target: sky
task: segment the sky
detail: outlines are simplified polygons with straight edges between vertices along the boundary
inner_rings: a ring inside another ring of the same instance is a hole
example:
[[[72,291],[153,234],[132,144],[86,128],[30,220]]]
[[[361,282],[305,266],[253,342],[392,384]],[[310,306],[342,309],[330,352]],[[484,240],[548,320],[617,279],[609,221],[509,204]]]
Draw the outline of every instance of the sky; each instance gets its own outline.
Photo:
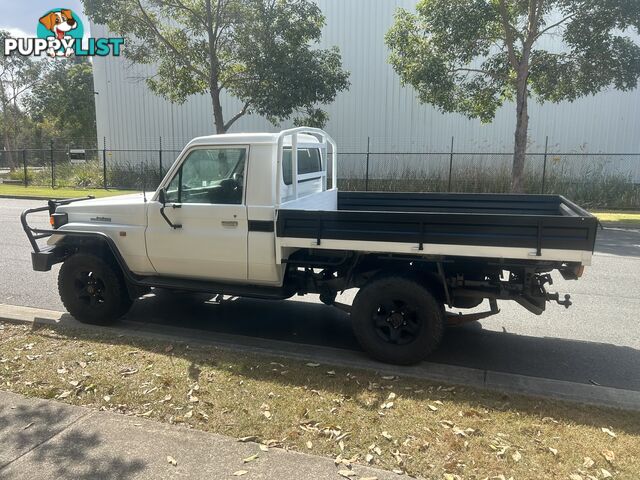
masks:
[[[83,9],[80,0],[0,0],[0,29],[7,30],[15,37],[30,36],[35,36],[36,28],[38,24],[38,20],[43,14],[52,9],[65,8],[70,9],[76,14],[80,15],[81,19],[86,31],[88,31],[88,21],[82,13]]]

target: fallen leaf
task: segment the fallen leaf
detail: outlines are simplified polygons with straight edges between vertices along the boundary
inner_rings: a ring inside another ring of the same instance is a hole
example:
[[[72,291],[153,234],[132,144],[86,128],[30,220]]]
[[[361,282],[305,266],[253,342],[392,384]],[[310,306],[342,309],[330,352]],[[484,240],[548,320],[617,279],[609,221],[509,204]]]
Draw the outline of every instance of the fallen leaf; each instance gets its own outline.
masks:
[[[265,444],[260,444],[259,446],[260,450],[267,452],[269,451],[269,450],[268,446],[264,445]]]
[[[610,472],[603,468],[601,468],[600,471],[601,474],[603,479],[610,478],[612,478],[612,474]]]
[[[246,437],[242,437],[238,438],[238,442],[242,442],[244,443],[249,442],[253,442],[257,440],[258,439],[257,436],[244,436]]]
[[[384,380],[395,380],[397,377],[393,375],[389,375],[391,376],[382,376],[381,378]]]
[[[583,468],[590,468],[594,466],[595,462],[589,457],[584,457]]]
[[[512,459],[516,462],[518,462],[521,460],[522,456],[518,450],[516,450],[512,455]]]
[[[392,472],[398,475],[403,475],[404,473],[404,471],[400,469],[393,469]]]
[[[306,366],[313,368],[319,367],[320,365],[319,363],[315,363],[309,362],[310,363],[306,363]]]
[[[239,470],[237,471],[236,471],[231,475],[236,476],[242,476],[247,474],[249,472],[245,470]]]
[[[383,431],[381,434],[384,438],[390,441],[392,440],[392,436],[386,431]]]
[[[62,368],[57,369],[57,373],[60,374],[65,374],[67,373],[67,369],[64,367],[60,367]]]
[[[558,452],[558,450],[554,448],[550,447],[548,447],[549,451],[555,456],[557,456]]]
[[[372,477],[360,477],[360,479],[358,480],[378,480],[378,477],[374,477],[376,476]]]
[[[382,455],[382,451],[381,451],[380,447],[376,446],[374,449],[374,451],[377,455],[381,456]]]
[[[72,392],[70,391],[64,391],[55,398],[60,399],[64,399],[70,396]]]
[[[615,454],[613,451],[606,449],[602,452],[602,454],[607,461],[608,462],[611,464],[615,461]]]
[[[346,478],[351,478],[356,476],[357,475],[355,471],[349,470],[343,469],[345,470],[340,470],[339,469],[338,474]]]
[[[434,412],[438,410],[438,408],[433,405],[429,404],[428,405],[429,410],[433,411]]]
[[[602,427],[601,429],[603,433],[605,433],[614,438],[617,438],[617,436],[613,431],[608,428]]]
[[[258,454],[255,454],[243,459],[243,463],[248,463],[253,461],[260,457],[259,456]]]
[[[577,474],[574,473],[569,475],[570,480],[583,480],[583,477],[581,475]]]
[[[171,456],[167,456],[167,462],[172,465],[175,466],[177,466],[177,461]]]
[[[111,398],[109,395],[105,395],[103,398],[104,401],[106,402],[110,402]]]
[[[184,418],[188,419],[191,418],[192,418],[193,414],[193,410],[189,410],[186,414],[185,412]]]
[[[365,461],[368,463],[372,463],[373,459],[374,461],[374,456],[372,454],[368,453],[365,457]]]
[[[270,411],[268,410],[266,410],[262,412],[263,416],[268,419],[271,419],[272,415]]]
[[[393,392],[389,393],[389,395],[387,399],[387,401],[392,401],[398,396],[394,393]]]
[[[312,449],[313,447],[313,443],[310,441],[308,441],[306,442],[306,446],[308,449]]]

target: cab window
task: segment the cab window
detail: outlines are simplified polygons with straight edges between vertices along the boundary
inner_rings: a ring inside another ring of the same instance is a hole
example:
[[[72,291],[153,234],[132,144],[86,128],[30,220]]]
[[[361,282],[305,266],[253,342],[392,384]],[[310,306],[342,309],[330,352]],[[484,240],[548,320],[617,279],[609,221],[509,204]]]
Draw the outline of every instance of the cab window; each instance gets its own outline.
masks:
[[[298,149],[298,174],[300,175],[318,172],[322,172],[322,166],[320,153],[319,149],[312,148],[310,149]],[[285,147],[283,151],[282,167],[283,169],[283,180],[286,185],[292,185],[292,149]]]
[[[246,159],[246,148],[234,148],[196,149],[189,154],[167,187],[167,201],[173,203],[224,204],[241,204],[243,200],[244,174]]]

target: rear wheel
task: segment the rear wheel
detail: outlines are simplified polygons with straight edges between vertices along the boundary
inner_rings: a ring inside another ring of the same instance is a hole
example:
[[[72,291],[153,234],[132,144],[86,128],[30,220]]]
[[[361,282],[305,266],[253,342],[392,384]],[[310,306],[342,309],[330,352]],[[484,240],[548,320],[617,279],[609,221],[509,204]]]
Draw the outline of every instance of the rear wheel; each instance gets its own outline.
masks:
[[[422,360],[437,348],[442,338],[444,329],[444,309],[427,288],[415,281],[404,277],[391,276],[374,280],[359,291],[353,303],[351,315],[355,334],[362,348],[374,358],[384,362],[405,365],[413,364]]]
[[[95,255],[82,253],[78,253],[66,259],[61,268],[58,279],[59,294],[66,309],[74,318],[83,323],[99,325],[107,325],[112,323],[127,312],[133,302],[128,294],[122,274],[118,267]]]

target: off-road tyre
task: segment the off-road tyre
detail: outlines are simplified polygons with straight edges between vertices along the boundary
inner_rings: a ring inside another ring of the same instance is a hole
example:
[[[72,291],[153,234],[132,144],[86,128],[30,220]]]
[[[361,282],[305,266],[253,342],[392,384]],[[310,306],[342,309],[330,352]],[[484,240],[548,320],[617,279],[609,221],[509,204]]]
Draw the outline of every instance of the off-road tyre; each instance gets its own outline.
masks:
[[[443,336],[445,325],[445,316],[443,306],[426,287],[415,280],[400,276],[387,276],[372,280],[359,291],[352,305],[351,316],[355,336],[363,349],[372,357],[382,362],[403,365],[415,364],[423,360],[439,346]]]
[[[74,318],[83,323],[97,325],[109,325],[113,323],[127,312],[132,304],[121,270],[118,266],[96,255],[85,253],[76,253],[65,260],[60,270],[58,278],[58,288],[61,300],[67,310]]]

